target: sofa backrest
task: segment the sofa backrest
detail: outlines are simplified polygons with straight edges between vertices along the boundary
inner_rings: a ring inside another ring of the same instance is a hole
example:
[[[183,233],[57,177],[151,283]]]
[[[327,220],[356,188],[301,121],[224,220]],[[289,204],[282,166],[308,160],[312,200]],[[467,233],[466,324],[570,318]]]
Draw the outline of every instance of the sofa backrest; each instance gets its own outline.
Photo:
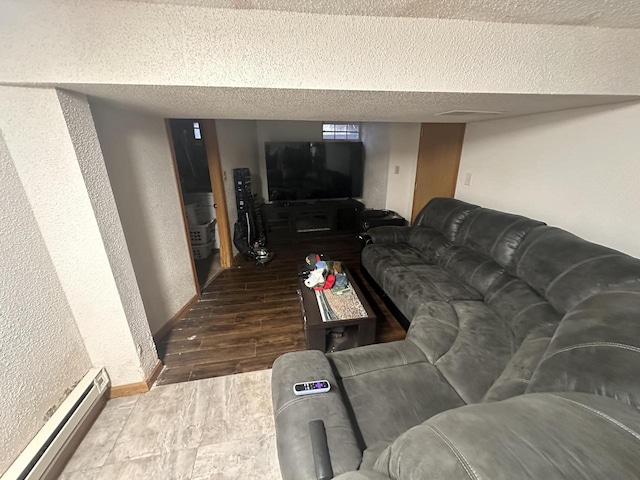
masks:
[[[587,298],[603,291],[631,286],[640,282],[640,260],[603,246],[591,243],[563,230],[553,227],[539,227],[530,232],[516,251],[511,264],[506,267],[509,273],[523,280],[551,303],[558,312],[565,313]]]
[[[484,208],[478,208],[472,212],[467,219],[461,226],[454,242],[456,245],[464,247],[482,254],[487,257],[492,258],[496,263],[505,268],[511,264],[515,250],[519,247],[527,234],[535,228],[546,224],[542,222],[521,216]]]
[[[414,221],[413,226],[432,228],[442,234],[448,240],[454,242],[461,226],[472,212],[480,207],[452,198],[434,198],[428,202],[426,206],[422,209]]]
[[[640,285],[629,283],[620,289],[610,290],[590,297],[579,304],[564,317],[556,331],[533,376],[526,392],[556,392],[575,391],[607,396],[640,408]]]
[[[513,256],[513,261],[506,267],[508,272],[501,281],[511,276],[531,287],[544,302],[533,309],[545,309],[548,320],[553,318],[550,306],[563,317],[542,355],[539,348],[546,340],[540,337],[534,354],[540,356],[525,392],[576,391],[613,397],[640,408],[640,381],[637,376],[640,369],[640,260],[603,246],[591,243],[563,230],[553,227],[537,227],[528,234]],[[514,326],[524,332],[532,327],[535,333],[541,319],[529,318],[530,325]],[[524,339],[523,347],[532,348]],[[507,287],[502,293],[510,294]],[[518,361],[515,355],[511,362]]]
[[[437,260],[438,264],[481,292],[485,294],[504,272],[506,267],[511,263],[515,251],[529,232],[535,228],[544,225],[544,223],[524,217],[488,209],[479,208],[472,211],[460,227],[452,247],[442,251]]]

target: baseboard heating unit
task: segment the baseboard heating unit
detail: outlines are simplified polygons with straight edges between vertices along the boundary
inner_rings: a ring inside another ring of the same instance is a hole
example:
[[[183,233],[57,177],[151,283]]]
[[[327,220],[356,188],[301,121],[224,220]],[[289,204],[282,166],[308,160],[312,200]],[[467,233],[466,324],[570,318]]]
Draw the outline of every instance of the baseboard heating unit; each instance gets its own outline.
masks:
[[[57,478],[65,464],[86,433],[106,402],[108,394],[109,378],[104,369],[94,368],[87,373],[10,467],[2,476],[0,480],[45,480]]]

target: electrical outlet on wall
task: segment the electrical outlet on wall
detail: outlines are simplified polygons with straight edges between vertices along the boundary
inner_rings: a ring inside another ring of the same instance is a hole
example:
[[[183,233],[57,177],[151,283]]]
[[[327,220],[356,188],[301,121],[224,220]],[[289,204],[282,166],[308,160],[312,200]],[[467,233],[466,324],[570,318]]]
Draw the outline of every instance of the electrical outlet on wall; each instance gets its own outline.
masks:
[[[394,170],[394,174],[399,174],[400,167],[399,166],[395,166]]]
[[[465,174],[464,185],[469,186],[471,186],[472,182],[472,173],[467,173]]]
[[[225,181],[226,183],[227,177],[227,172],[225,171],[223,171],[223,181]]]

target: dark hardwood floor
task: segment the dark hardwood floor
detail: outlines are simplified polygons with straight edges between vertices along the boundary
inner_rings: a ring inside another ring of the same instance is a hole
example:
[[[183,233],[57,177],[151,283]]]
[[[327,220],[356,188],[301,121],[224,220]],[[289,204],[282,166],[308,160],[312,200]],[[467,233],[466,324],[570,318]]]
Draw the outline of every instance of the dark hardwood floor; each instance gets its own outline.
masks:
[[[202,297],[195,305],[158,344],[159,355],[166,367],[158,379],[157,384],[168,384],[270,368],[277,357],[287,352],[305,349],[305,343],[300,302],[297,292],[297,267],[309,253],[325,253],[332,259],[345,262],[378,316],[376,342],[388,342],[404,339],[406,333],[361,273],[359,256],[360,246],[355,236],[335,236],[309,239],[296,243],[270,245],[270,249],[276,253],[275,258],[265,267],[241,260],[232,268],[221,272],[202,293]]]

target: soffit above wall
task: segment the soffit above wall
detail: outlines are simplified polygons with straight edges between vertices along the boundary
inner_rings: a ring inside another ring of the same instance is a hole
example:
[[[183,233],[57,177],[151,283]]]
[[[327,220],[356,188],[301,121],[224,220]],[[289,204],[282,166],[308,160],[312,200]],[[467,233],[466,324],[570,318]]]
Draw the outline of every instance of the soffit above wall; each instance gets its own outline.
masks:
[[[198,87],[129,85],[64,84],[59,86],[112,102],[128,108],[132,108],[168,118],[258,119],[263,120],[322,120],[369,121],[463,123],[590,106],[640,100],[637,96],[589,95],[538,95],[434,92],[393,92],[279,89]],[[453,110],[468,110],[489,112],[482,114],[443,116],[437,114]],[[505,113],[499,116],[492,113],[496,111]]]
[[[572,25],[621,28],[640,28],[640,3],[636,0],[507,0],[488,0],[484,1],[462,0],[405,0],[383,1],[359,0],[243,0],[119,0],[138,3],[150,3],[249,10],[264,10],[306,13],[392,17],[431,18],[462,19],[493,22],[562,25]]]
[[[640,42],[640,29],[622,29],[484,22],[449,19],[331,15],[243,9],[226,9],[102,0],[83,2],[68,0],[0,0],[0,44],[4,45],[0,63],[0,83],[28,85],[91,84],[151,85],[257,89],[416,92],[477,92],[534,95],[640,95],[640,58],[636,49]]]

